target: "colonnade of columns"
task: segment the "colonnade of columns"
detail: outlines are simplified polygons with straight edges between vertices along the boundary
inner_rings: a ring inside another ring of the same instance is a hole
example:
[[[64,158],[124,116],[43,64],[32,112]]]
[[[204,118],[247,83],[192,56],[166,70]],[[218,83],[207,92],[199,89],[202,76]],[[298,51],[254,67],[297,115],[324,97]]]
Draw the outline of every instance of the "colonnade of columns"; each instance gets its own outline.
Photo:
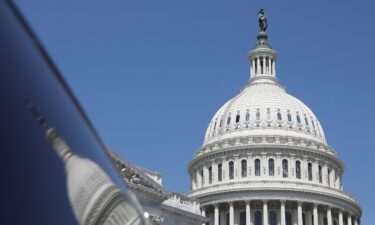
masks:
[[[210,224],[217,225],[358,225],[359,221],[357,217],[341,209],[310,202],[297,202],[281,200],[253,200],[251,201],[240,201],[216,204],[202,207],[202,216],[210,218]],[[243,219],[239,219],[240,215],[245,217]],[[269,216],[272,212],[274,217]]]
[[[275,76],[276,75],[275,68],[275,61],[269,56],[259,56],[261,57],[256,57],[252,59],[251,60],[251,77],[254,77],[259,74],[273,75]]]

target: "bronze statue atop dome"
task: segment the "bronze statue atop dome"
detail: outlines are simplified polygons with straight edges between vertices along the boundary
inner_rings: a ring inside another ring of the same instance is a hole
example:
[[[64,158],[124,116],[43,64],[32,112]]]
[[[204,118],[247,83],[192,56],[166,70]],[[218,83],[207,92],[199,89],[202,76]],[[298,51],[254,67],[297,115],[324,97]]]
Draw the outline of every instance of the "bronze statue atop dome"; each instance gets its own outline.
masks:
[[[260,32],[265,32],[267,28],[267,21],[266,17],[264,13],[264,9],[260,9],[258,13],[259,22]]]

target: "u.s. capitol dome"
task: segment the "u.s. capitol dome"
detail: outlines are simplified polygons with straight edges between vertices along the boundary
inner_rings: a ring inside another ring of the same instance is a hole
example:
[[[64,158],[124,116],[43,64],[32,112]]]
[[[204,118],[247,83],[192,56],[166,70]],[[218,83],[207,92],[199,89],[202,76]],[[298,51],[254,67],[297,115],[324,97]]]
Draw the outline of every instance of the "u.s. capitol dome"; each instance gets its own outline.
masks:
[[[202,215],[206,216],[212,225],[359,225],[362,211],[358,202],[349,194],[343,191],[343,182],[344,164],[338,157],[335,150],[328,145],[321,124],[315,115],[304,103],[287,93],[279,83],[276,77],[276,64],[277,54],[269,44],[265,28],[261,26],[254,49],[249,52],[248,57],[251,65],[249,82],[243,87],[238,95],[228,101],[216,112],[208,126],[203,145],[197,152],[187,168],[191,179],[191,189],[189,196],[199,199],[201,203]],[[265,18],[263,12],[258,15]]]

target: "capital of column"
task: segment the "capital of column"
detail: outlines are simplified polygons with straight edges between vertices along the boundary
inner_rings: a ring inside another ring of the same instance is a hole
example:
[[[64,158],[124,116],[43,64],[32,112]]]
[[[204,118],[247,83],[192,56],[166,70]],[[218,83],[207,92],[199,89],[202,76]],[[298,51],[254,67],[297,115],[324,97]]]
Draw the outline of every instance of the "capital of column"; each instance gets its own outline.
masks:
[[[280,200],[281,205],[285,205],[286,201],[287,200]]]
[[[230,201],[228,202],[230,207],[233,207],[233,203],[235,202],[232,201]]]
[[[303,202],[301,201],[297,201],[297,205],[300,206],[304,205],[303,204]]]
[[[266,204],[267,204],[268,200],[263,200],[263,203]]]

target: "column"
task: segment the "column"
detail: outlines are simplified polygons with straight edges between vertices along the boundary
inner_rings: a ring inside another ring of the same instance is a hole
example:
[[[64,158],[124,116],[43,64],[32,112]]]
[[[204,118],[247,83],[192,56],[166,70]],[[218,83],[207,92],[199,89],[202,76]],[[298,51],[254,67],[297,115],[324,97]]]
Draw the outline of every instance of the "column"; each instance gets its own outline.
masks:
[[[263,56],[263,74],[266,74],[266,69],[267,71],[266,64],[266,58],[267,57]]]
[[[338,213],[339,221],[339,225],[343,225],[343,213],[340,209],[339,211],[339,215]]]
[[[267,72],[270,76],[272,74],[271,71],[271,66],[272,68],[271,61],[271,57],[268,57],[268,71]]]
[[[351,215],[348,215],[347,221],[347,225],[352,225],[352,220]]]
[[[327,219],[328,225],[332,225],[332,218],[331,207],[328,207],[327,212]]]
[[[261,72],[260,59],[260,57],[258,57],[256,58],[257,64],[257,74],[260,74]]]
[[[354,225],[358,225],[358,223],[356,218],[354,218]]]
[[[336,176],[336,169],[334,168],[332,168],[331,173],[331,186],[334,188],[336,188],[336,178],[335,180]]]
[[[318,206],[315,202],[313,208],[313,213],[314,221],[313,225],[318,225]]]
[[[250,225],[251,218],[250,205],[250,201],[246,201],[246,225]]]
[[[218,204],[215,204],[214,207],[215,207],[214,210],[214,225],[219,225],[219,208]]]
[[[234,225],[234,211],[233,202],[229,202],[229,225]]]
[[[212,184],[216,183],[217,182],[218,172],[217,165],[216,161],[213,161],[212,166]]]
[[[254,65],[254,61],[252,58],[250,68],[250,77],[254,77],[254,67],[255,69]]]
[[[312,225],[312,212],[310,209],[308,210],[307,211],[306,217],[308,218],[306,218],[307,222],[307,225]]]
[[[281,219],[280,224],[281,225],[286,225],[285,212],[285,200],[281,200],[280,213],[280,221]]]
[[[298,221],[298,225],[303,225],[303,221],[302,210],[302,202],[300,202],[296,203],[298,204],[297,209],[297,213],[298,215],[297,214]]]
[[[201,210],[201,213],[202,217],[206,217],[206,213],[204,208],[202,206]],[[205,225],[205,223],[202,223],[202,225]]]
[[[267,200],[264,200],[263,203],[263,225],[269,225],[268,220],[268,211]]]
[[[276,75],[275,66],[275,60],[272,60],[272,65],[273,75]]]

